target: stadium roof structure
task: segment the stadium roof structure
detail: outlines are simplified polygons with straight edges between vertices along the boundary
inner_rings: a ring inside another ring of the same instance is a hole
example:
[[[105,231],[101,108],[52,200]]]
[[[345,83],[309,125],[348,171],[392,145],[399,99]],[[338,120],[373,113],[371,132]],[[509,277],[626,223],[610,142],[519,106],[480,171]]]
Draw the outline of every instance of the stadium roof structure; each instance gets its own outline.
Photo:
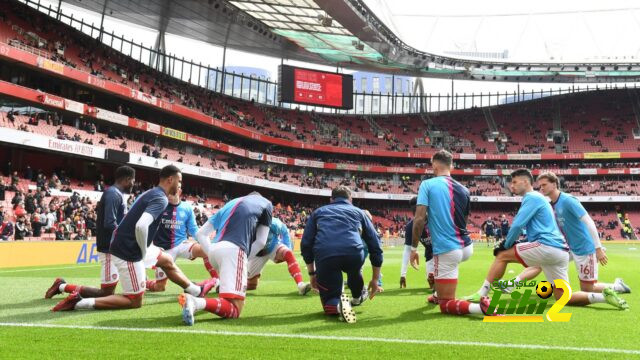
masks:
[[[361,0],[150,0],[142,1],[120,0],[65,0],[70,4],[154,29],[162,33],[169,33],[247,52],[354,69],[426,77],[473,80],[536,82],[607,82],[640,80],[640,62],[600,61],[563,63],[555,62],[512,62],[470,58],[466,56],[442,55],[420,50],[407,44],[395,33]]]

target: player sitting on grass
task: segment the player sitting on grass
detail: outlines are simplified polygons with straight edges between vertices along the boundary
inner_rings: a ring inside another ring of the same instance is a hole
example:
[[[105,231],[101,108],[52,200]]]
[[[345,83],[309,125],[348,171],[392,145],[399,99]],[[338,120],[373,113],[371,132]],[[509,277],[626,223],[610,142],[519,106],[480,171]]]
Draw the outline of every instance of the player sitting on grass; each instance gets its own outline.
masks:
[[[101,288],[97,288],[72,284],[67,284],[63,278],[57,278],[45,294],[45,298],[48,299],[56,295],[64,292],[71,293],[78,291],[81,296],[86,298],[95,297],[102,297],[113,294],[119,279],[118,271],[113,262],[109,249],[112,233],[124,216],[126,212],[126,202],[123,195],[130,192],[135,182],[135,170],[128,166],[121,166],[116,169],[115,174],[115,183],[104,191],[96,207],[97,214],[96,225],[96,247],[101,268]]]
[[[362,304],[368,296],[372,299],[378,292],[378,283],[383,257],[379,239],[372,223],[363,211],[351,204],[351,191],[346,186],[338,186],[332,190],[331,203],[315,210],[308,219],[304,231],[301,243],[301,252],[308,269],[312,287],[319,290],[321,303],[325,314],[330,315],[338,315],[348,323],[353,323],[357,320],[351,305],[356,306]],[[363,280],[361,269],[365,259],[363,241],[367,244],[373,272],[368,288],[368,293]],[[347,273],[347,283],[352,295],[352,300],[343,291],[343,272]]]
[[[420,237],[420,242],[425,248],[426,275],[429,288],[433,289],[435,284],[434,277],[434,271],[433,252],[427,226],[425,225],[422,233]],[[401,267],[400,288],[406,288],[406,275],[409,263],[412,243],[413,219],[405,225],[405,243]],[[411,210],[414,215],[417,202],[417,197],[413,197],[410,201]]]
[[[576,197],[559,190],[559,179],[554,173],[548,172],[538,176],[537,180],[541,193],[551,199],[551,203],[559,226],[569,246],[569,258],[574,261],[578,275],[581,290],[587,292],[601,292],[606,288],[612,289],[619,293],[630,293],[631,289],[627,286],[621,278],[616,278],[613,284],[598,283],[598,263],[604,266],[608,260],[604,249],[601,244],[597,228],[590,216]],[[542,271],[540,267],[527,267],[519,276],[515,278],[515,282],[533,279]]]
[[[273,218],[265,247],[257,253],[255,257],[249,259],[248,264],[248,279],[247,290],[255,290],[258,285],[262,270],[269,259],[277,264],[286,261],[289,273],[295,282],[300,295],[306,295],[311,289],[311,285],[303,281],[300,267],[293,253],[293,244],[290,239],[289,230],[285,224],[277,218]]]
[[[481,288],[477,293],[467,297],[468,300],[477,301],[488,295],[491,282],[503,276],[508,263],[520,263],[525,267],[540,267],[549,282],[561,279],[569,283],[568,272],[569,253],[564,239],[558,227],[551,204],[546,199],[543,195],[533,190],[533,178],[530,171],[526,169],[521,169],[513,172],[510,186],[513,194],[523,197],[521,206],[513,221],[506,240],[500,243],[494,251],[496,257]],[[590,293],[581,291],[573,292],[567,305],[583,306],[595,303],[608,303],[621,309],[628,309],[626,301],[620,298],[614,290],[606,288],[600,293]],[[516,243],[524,227],[526,228],[527,242]],[[562,290],[556,287],[553,292],[557,300],[562,296]]]
[[[417,248],[426,223],[428,213],[428,225],[433,247],[435,288],[437,297],[428,301],[439,303],[441,312],[455,315],[478,314],[486,314],[490,303],[487,297],[482,298],[480,304],[473,304],[467,301],[456,299],[456,292],[459,263],[466,261],[473,253],[473,245],[469,236],[466,226],[470,208],[470,199],[469,190],[451,177],[450,173],[453,166],[453,157],[447,150],[440,150],[432,157],[431,161],[435,177],[422,182],[419,189],[412,232],[412,241],[410,258],[412,266],[417,269],[419,262]]]
[[[153,241],[154,245],[164,250],[174,261],[178,258],[182,258],[192,260],[196,258],[203,258],[205,267],[211,276],[213,282],[213,286],[217,285],[218,279],[217,273],[210,264],[206,255],[199,244],[192,242],[187,242],[188,235],[194,238],[198,230],[192,206],[186,202],[180,200],[180,192],[175,195],[167,195],[169,204],[161,216],[161,220],[159,228]],[[155,275],[156,280],[146,280],[146,290],[152,292],[160,292],[165,290],[167,280],[167,276],[161,267],[156,267]],[[207,282],[206,281],[197,285],[203,285]]]
[[[198,296],[204,296],[209,289],[198,286],[189,281],[168,257],[151,244],[159,225],[161,213],[167,208],[167,194],[175,195],[181,187],[182,177],[181,171],[172,164],[163,168],[160,172],[160,180],[158,186],[140,195],[113,233],[110,251],[112,258],[120,277],[124,295],[112,295],[95,298],[82,298],[78,290],[74,292],[54,307],[52,311],[62,311],[82,309],[125,309],[141,307],[145,286],[146,275],[145,270],[145,258],[162,265],[169,278],[189,293]],[[147,249],[151,246],[156,253],[147,255]]]
[[[178,299],[182,307],[182,315],[184,323],[190,326],[194,324],[194,315],[196,311],[204,310],[225,318],[238,318],[242,311],[244,305],[247,286],[247,259],[255,257],[258,252],[263,249],[266,243],[272,219],[272,213],[273,207],[270,201],[263,197],[256,191],[246,196],[233,199],[226,204],[203,225],[196,235],[197,240],[219,274],[219,297],[202,299],[186,294],[181,294]],[[215,236],[211,245],[210,237],[215,231]]]

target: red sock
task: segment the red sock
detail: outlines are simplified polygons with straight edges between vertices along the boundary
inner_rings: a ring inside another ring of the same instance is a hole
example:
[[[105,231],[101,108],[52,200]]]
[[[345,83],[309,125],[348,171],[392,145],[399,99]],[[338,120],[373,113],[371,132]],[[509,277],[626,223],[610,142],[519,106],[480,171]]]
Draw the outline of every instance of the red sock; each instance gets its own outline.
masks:
[[[205,298],[206,303],[205,310],[217,315],[223,318],[238,318],[239,315],[237,307],[229,301],[223,298]]]
[[[206,270],[208,271],[212,279],[213,278],[217,278],[219,277],[217,272],[211,264],[207,256],[203,260]]]
[[[458,315],[462,315],[469,314],[469,307],[471,303],[467,301],[462,300],[450,299],[440,299],[439,302],[441,313],[445,313]]]
[[[337,315],[338,313],[338,309],[336,305],[324,305],[323,307],[325,315]]]
[[[64,288],[64,292],[68,293],[72,293],[78,289],[79,287],[78,285],[68,284],[66,284]]]
[[[291,275],[294,279],[297,284],[303,281],[300,268],[299,265],[296,260],[294,255],[291,250],[289,250],[285,253],[284,258],[288,265],[288,270]]]

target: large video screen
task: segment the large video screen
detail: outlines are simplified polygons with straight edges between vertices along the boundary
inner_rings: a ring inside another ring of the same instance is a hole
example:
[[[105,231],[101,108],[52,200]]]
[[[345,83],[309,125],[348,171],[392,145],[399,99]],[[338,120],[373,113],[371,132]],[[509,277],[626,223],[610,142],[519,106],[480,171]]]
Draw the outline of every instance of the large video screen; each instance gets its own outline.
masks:
[[[303,68],[281,65],[279,68],[279,92],[278,90],[279,101],[284,102],[319,106],[343,109],[353,109],[353,77],[349,75],[340,74]]]

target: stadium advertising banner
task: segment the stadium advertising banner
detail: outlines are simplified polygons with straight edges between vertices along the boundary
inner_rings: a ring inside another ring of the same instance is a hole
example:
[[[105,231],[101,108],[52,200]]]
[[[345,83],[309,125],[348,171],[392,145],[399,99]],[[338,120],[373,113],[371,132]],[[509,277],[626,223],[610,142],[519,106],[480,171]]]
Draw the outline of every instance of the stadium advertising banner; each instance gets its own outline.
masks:
[[[84,114],[85,107],[83,103],[76,102],[71,100],[66,99],[64,100],[65,104],[65,107],[64,105],[65,110],[76,113],[83,114]]]
[[[0,141],[3,142],[49,150],[90,157],[95,158],[104,159],[105,155],[105,149],[103,148],[78,142],[63,140],[32,133],[15,130],[13,129],[4,128],[0,133]]]
[[[343,109],[353,109],[353,76],[296,67],[281,65],[279,69],[280,80],[278,92],[279,97],[279,101],[284,102],[319,106]]]
[[[98,263],[98,255],[95,241],[40,241],[22,242],[13,241],[0,243],[0,268],[7,268],[29,266],[41,266],[71,264],[94,263]]]
[[[125,126],[129,126],[129,117],[118,113],[98,108],[95,108],[97,118],[100,119],[119,124]]]
[[[619,152],[596,152],[594,153],[584,153],[584,159],[614,159],[621,158],[621,153]]]
[[[179,140],[186,141],[187,137],[187,134],[183,132],[173,129],[165,127],[163,127],[162,130],[162,135],[168,137]]]

